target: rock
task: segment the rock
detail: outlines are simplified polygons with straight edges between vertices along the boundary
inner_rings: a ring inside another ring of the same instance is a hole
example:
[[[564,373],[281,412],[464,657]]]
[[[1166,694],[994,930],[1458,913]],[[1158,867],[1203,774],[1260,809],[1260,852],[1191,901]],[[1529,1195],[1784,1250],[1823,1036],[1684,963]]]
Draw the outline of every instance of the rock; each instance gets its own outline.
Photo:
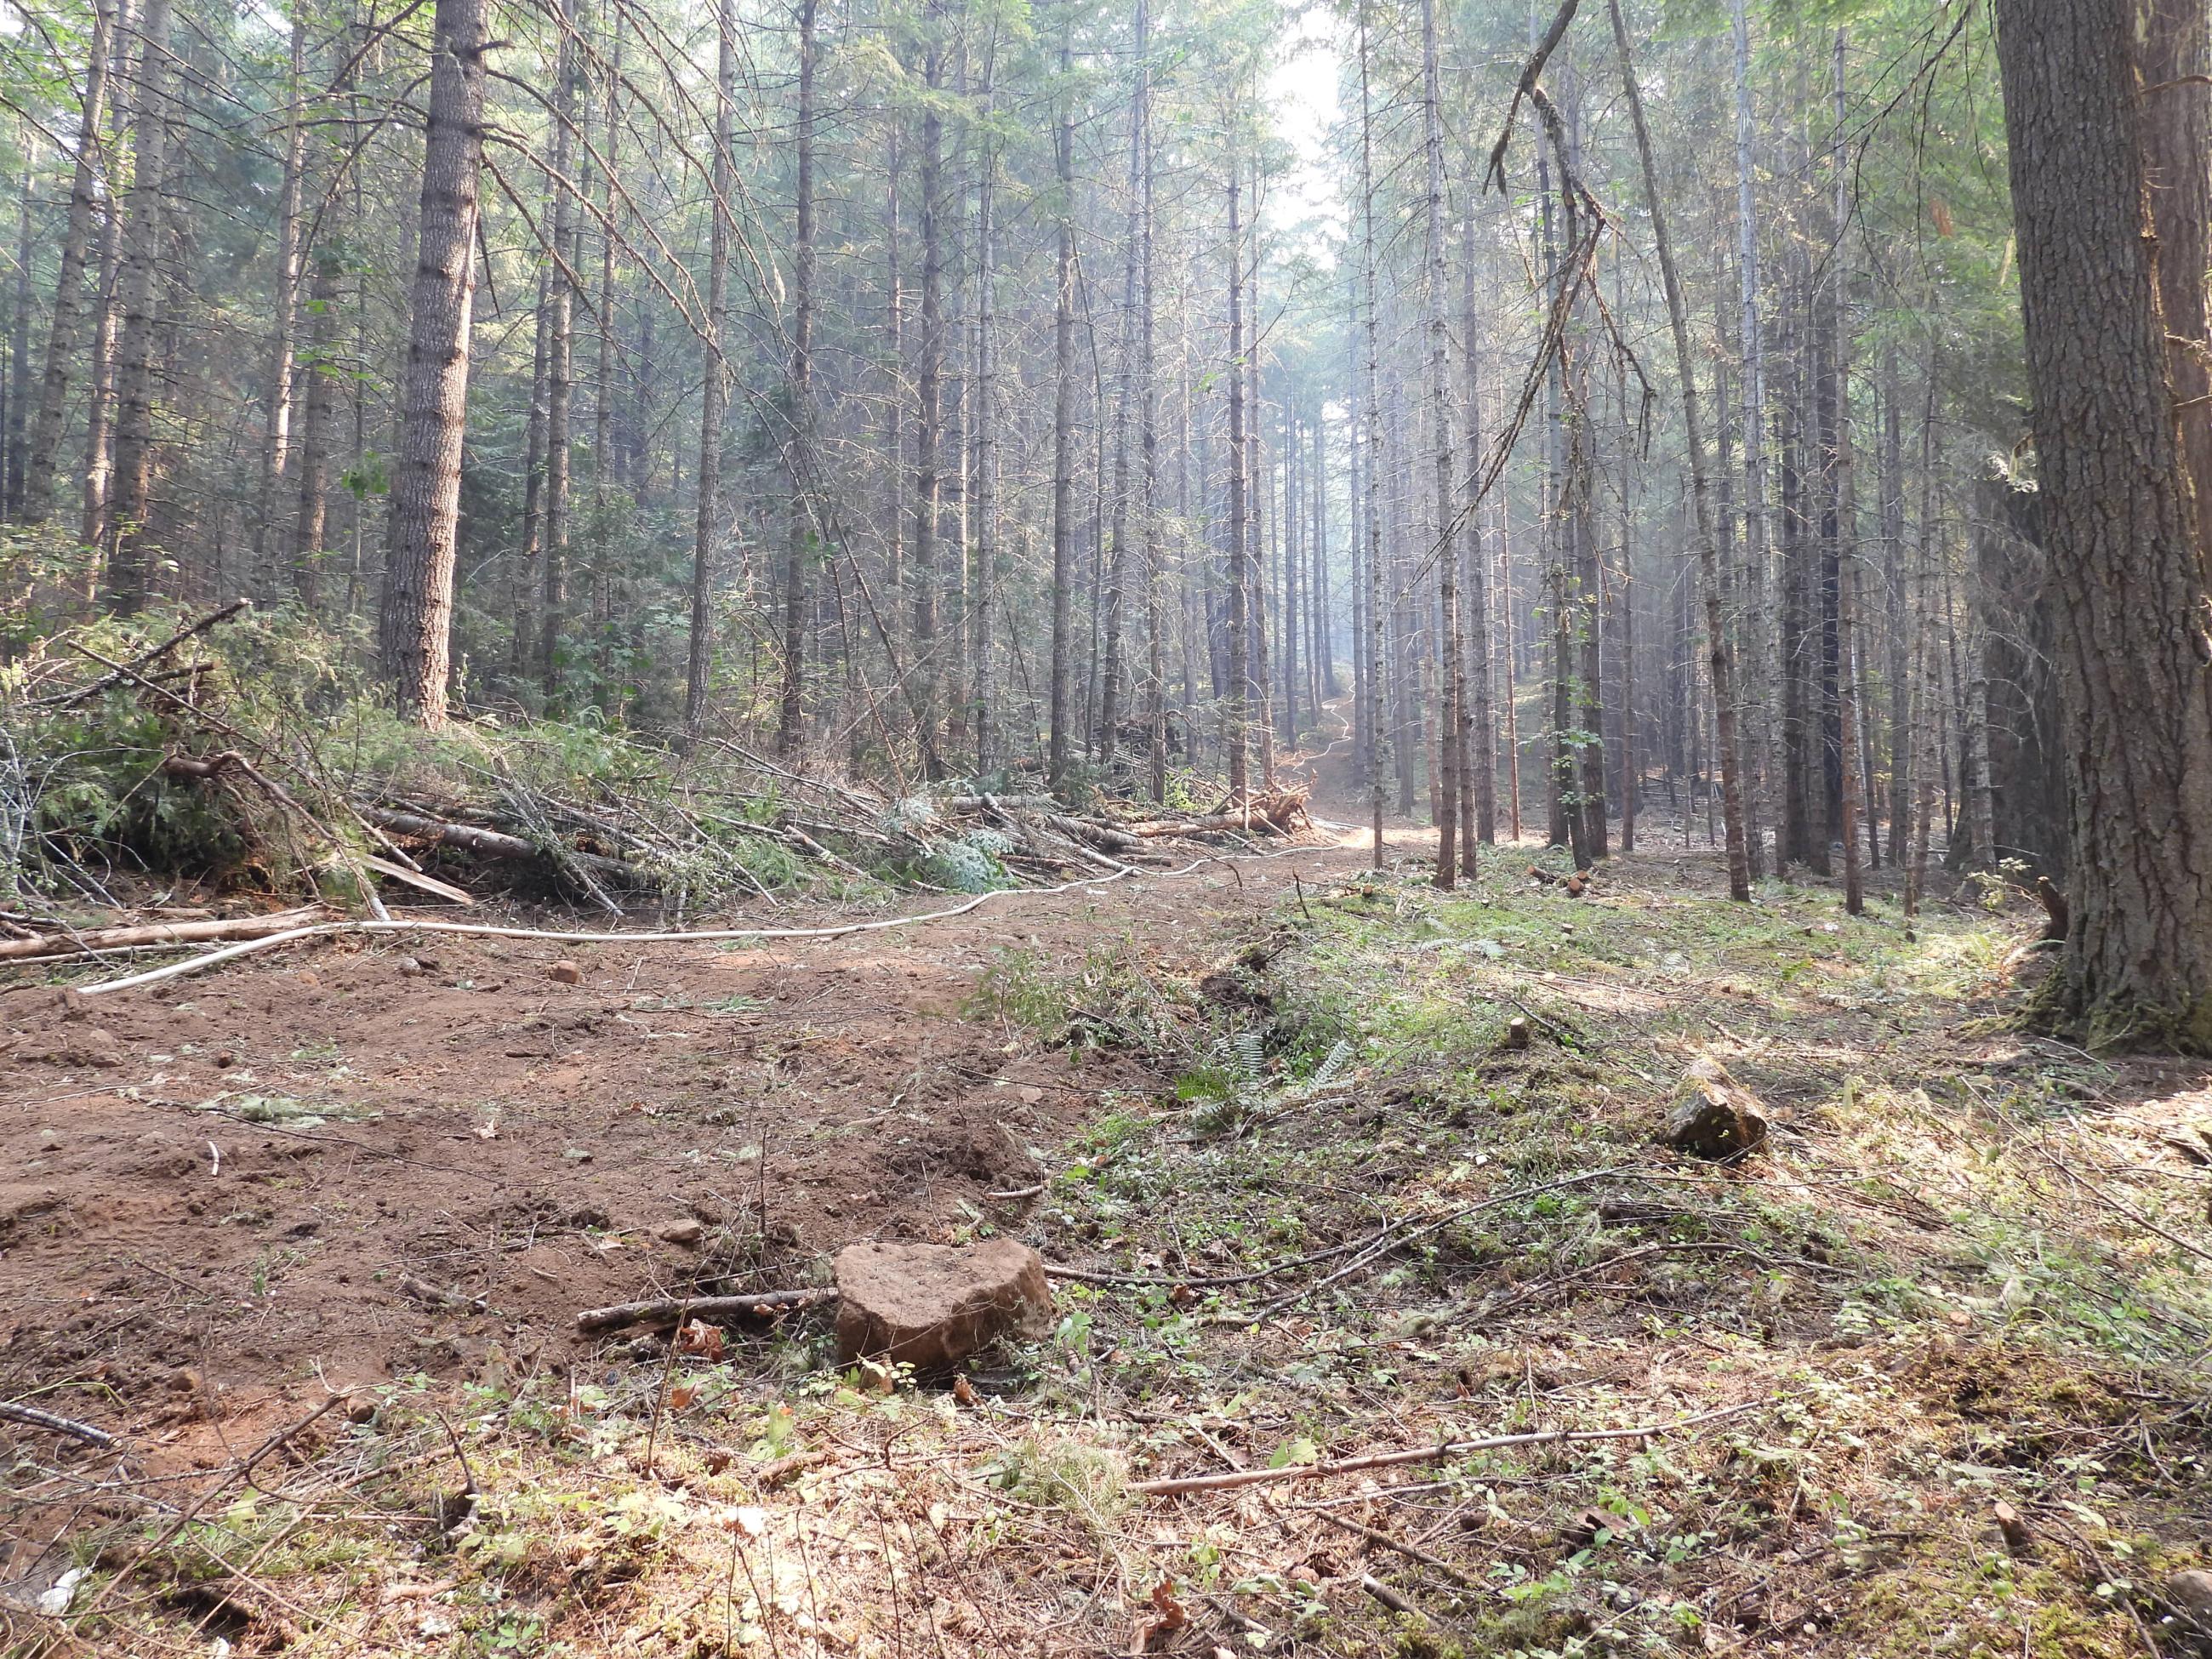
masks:
[[[1710,1161],[1731,1161],[1746,1156],[1764,1145],[1769,1127],[1765,1109],[1753,1092],[1735,1081],[1717,1060],[1701,1055],[1692,1062],[1676,1089],[1665,1138],[1668,1145]]]
[[[845,1359],[878,1356],[924,1370],[948,1369],[1002,1335],[1040,1336],[1049,1328],[1051,1302],[1041,1259],[1031,1248],[1004,1238],[975,1247],[867,1243],[848,1246],[836,1257],[835,1275],[841,1298],[836,1331]]]
[[[2170,1574],[2164,1585],[2166,1596],[2177,1610],[2209,1632],[2212,1632],[2212,1570],[2190,1569]]]
[[[697,1246],[703,1239],[705,1230],[702,1224],[696,1219],[683,1218],[666,1223],[657,1229],[655,1236],[664,1243],[689,1247]]]
[[[562,959],[553,963],[547,970],[547,977],[555,983],[574,986],[580,984],[582,976],[580,966],[572,960]]]

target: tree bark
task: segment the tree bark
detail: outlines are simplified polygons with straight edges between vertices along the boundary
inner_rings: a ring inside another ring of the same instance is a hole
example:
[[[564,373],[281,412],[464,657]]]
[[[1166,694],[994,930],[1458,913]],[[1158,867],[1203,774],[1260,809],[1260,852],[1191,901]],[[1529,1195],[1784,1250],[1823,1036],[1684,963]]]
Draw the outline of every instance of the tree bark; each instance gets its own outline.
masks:
[[[83,309],[83,283],[100,180],[101,125],[105,112],[118,13],[116,0],[94,0],[92,32],[87,54],[86,87],[81,106],[69,210],[59,258],[52,321],[47,340],[38,409],[33,421],[22,515],[27,523],[43,523],[51,513],[53,478],[74,355]]]
[[[124,208],[126,229],[118,278],[120,325],[118,331],[113,498],[106,516],[109,596],[114,610],[128,615],[140,610],[149,596],[153,551],[147,538],[152,489],[154,376],[167,164],[170,0],[148,0],[141,24],[132,182]]]
[[[550,237],[552,260],[547,287],[546,407],[540,604],[537,642],[541,690],[548,711],[556,711],[563,701],[564,681],[574,658],[568,620],[568,548],[571,527],[573,457],[570,431],[574,382],[574,338],[576,293],[574,167],[581,56],[575,41],[576,0],[559,0],[556,25],[559,35],[555,69]]]
[[[111,105],[106,170],[109,189],[102,220],[97,286],[98,307],[87,377],[90,382],[80,506],[80,541],[96,553],[88,568],[86,593],[88,599],[101,579],[112,479],[115,353],[119,325],[119,277],[124,218],[113,185],[130,121],[132,43],[137,32],[132,0],[120,0],[117,9],[115,40],[110,58]]]
[[[2212,90],[2206,80],[2212,65],[2203,0],[2133,0],[2137,92],[2131,101],[2146,184],[2171,386],[2183,461],[2197,501],[2198,541],[2208,567],[2212,567],[2212,353],[2207,350],[2211,332],[2203,261],[2191,253],[2205,249],[2212,213]]]
[[[1063,26],[1059,66],[1060,106],[1054,132],[1055,177],[1058,188],[1055,279],[1054,415],[1053,418],[1051,643],[1048,779],[1055,790],[1065,783],[1069,763],[1073,720],[1070,679],[1074,650],[1071,600],[1074,581],[1073,451],[1075,258],[1073,212],[1072,52],[1067,25]]]
[[[272,319],[260,501],[252,538],[255,577],[261,578],[273,521],[278,517],[280,492],[290,465],[302,251],[302,191],[307,128],[304,112],[307,21],[304,6],[295,0],[290,33],[290,53],[279,207],[279,240],[272,295],[276,314]]]
[[[1232,158],[1229,174],[1227,235],[1229,260],[1228,416],[1228,481],[1230,535],[1226,603],[1229,691],[1224,709],[1231,799],[1241,802],[1249,795],[1249,744],[1248,605],[1253,592],[1248,549],[1245,343],[1243,334],[1243,246],[1241,215],[1242,166]]]
[[[2186,281],[2200,281],[2207,259],[2202,236],[2161,243],[2146,237],[2146,173],[2135,111],[2140,87],[2122,0],[1999,0],[1997,36],[2040,488],[2059,612],[2057,644],[2072,797],[2069,939],[2055,1012],[2092,1041],[2130,1038],[2212,1050],[2212,697],[2207,697],[2206,576],[2195,508],[2175,425],[2160,269],[2170,259]],[[2200,45],[2206,21],[2200,10],[2185,26]]]
[[[709,699],[713,631],[713,560],[720,530],[720,479],[729,367],[722,340],[726,320],[733,173],[732,132],[736,72],[736,0],[717,0],[717,69],[711,187],[708,296],[704,323],[706,362],[702,400],[688,641],[684,723],[687,734],[695,739],[704,728]]]
[[[793,315],[788,376],[791,429],[787,440],[791,488],[783,585],[784,614],[782,683],[777,742],[778,757],[788,763],[798,754],[804,731],[808,549],[814,532],[807,479],[812,465],[812,337],[815,283],[814,106],[817,0],[798,0],[799,43],[793,281]]]
[[[429,728],[442,726],[447,717],[461,468],[469,371],[489,33],[484,0],[437,0],[409,345],[400,391],[399,430],[380,633],[383,670],[402,715]]]
[[[1432,511],[1435,532],[1429,551],[1437,566],[1440,678],[1436,823],[1437,843],[1434,884],[1448,890],[1457,884],[1459,794],[1466,754],[1465,689],[1462,680],[1458,536],[1453,528],[1456,495],[1449,366],[1448,289],[1443,123],[1435,0],[1421,0],[1423,78],[1422,123],[1425,167],[1424,322],[1427,338],[1427,396],[1433,471]]]
[[[1707,659],[1714,697],[1730,897],[1747,902],[1750,888],[1738,758],[1738,731],[1733,655],[1726,630],[1693,358],[1688,336],[1686,307],[1667,229],[1647,123],[1619,0],[1607,1],[1653,224],[1653,237],[1666,293],[1681,392],[1695,514],[1699,587],[1705,615]]]

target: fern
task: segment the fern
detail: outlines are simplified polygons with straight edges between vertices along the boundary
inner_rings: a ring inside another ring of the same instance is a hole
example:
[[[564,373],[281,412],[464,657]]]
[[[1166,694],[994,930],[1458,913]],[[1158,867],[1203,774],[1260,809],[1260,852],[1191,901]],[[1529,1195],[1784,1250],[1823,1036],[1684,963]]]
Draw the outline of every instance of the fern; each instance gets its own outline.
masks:
[[[1347,1040],[1340,1038],[1334,1043],[1316,1068],[1310,1081],[1310,1089],[1318,1091],[1327,1087],[1340,1076],[1354,1055],[1353,1045]]]
[[[1237,1032],[1231,1039],[1232,1048],[1238,1082],[1242,1085],[1255,1084],[1261,1080],[1265,1070],[1261,1036],[1257,1031],[1248,1030]]]

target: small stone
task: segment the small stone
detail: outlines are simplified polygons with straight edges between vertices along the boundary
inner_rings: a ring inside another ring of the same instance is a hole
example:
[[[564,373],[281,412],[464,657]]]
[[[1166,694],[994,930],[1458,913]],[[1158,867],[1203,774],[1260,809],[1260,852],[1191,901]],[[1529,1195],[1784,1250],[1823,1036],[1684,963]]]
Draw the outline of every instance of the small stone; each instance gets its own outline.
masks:
[[[1759,1149],[1765,1141],[1769,1125],[1764,1107],[1753,1092],[1735,1081],[1719,1063],[1707,1055],[1693,1060],[1677,1085],[1665,1137],[1669,1145],[1708,1161],[1726,1162],[1741,1158]]]
[[[2170,1574],[2164,1585],[2166,1598],[2179,1613],[2209,1632],[2212,1632],[2212,1570],[2190,1569]]]
[[[582,975],[580,966],[574,961],[563,959],[554,963],[547,970],[547,977],[554,982],[571,986],[580,985]]]
[[[655,1236],[663,1242],[680,1246],[695,1247],[702,1243],[705,1231],[703,1224],[696,1219],[683,1218],[665,1224],[657,1229]]]
[[[840,1301],[836,1328],[841,1351],[847,1362],[876,1356],[925,1370],[950,1369],[1001,1335],[1042,1336],[1049,1328],[1052,1304],[1042,1261],[1035,1250],[1014,1240],[1000,1239],[976,1247],[868,1243],[848,1246],[836,1256],[835,1271]]]

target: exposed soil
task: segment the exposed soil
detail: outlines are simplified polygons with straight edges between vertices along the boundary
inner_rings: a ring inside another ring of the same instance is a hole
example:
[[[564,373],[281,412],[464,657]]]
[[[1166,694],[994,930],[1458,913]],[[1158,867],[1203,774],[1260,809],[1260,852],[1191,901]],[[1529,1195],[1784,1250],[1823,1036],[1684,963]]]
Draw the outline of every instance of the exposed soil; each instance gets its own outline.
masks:
[[[816,1277],[826,1254],[856,1238],[941,1240],[1000,1191],[1030,1185],[1046,1153],[1113,1088],[1152,1086],[1136,1063],[1081,1047],[1039,1053],[1017,1032],[962,1017],[994,949],[1018,945],[1048,963],[1079,963],[1098,939],[1127,939],[1150,958],[1199,963],[1290,881],[1357,866],[1357,854],[1323,845],[1285,857],[1051,896],[1010,895],[963,917],[843,939],[750,947],[571,945],[455,939],[312,944],[147,989],[91,999],[31,983],[0,994],[0,1121],[18,1155],[0,1182],[0,1389],[167,1447],[169,1460],[212,1464],[240,1435],[308,1389],[411,1376],[466,1378],[496,1344],[508,1359],[560,1370],[586,1354],[572,1325],[579,1309],[701,1285],[738,1290]],[[562,959],[581,969],[573,986],[550,975]]]

